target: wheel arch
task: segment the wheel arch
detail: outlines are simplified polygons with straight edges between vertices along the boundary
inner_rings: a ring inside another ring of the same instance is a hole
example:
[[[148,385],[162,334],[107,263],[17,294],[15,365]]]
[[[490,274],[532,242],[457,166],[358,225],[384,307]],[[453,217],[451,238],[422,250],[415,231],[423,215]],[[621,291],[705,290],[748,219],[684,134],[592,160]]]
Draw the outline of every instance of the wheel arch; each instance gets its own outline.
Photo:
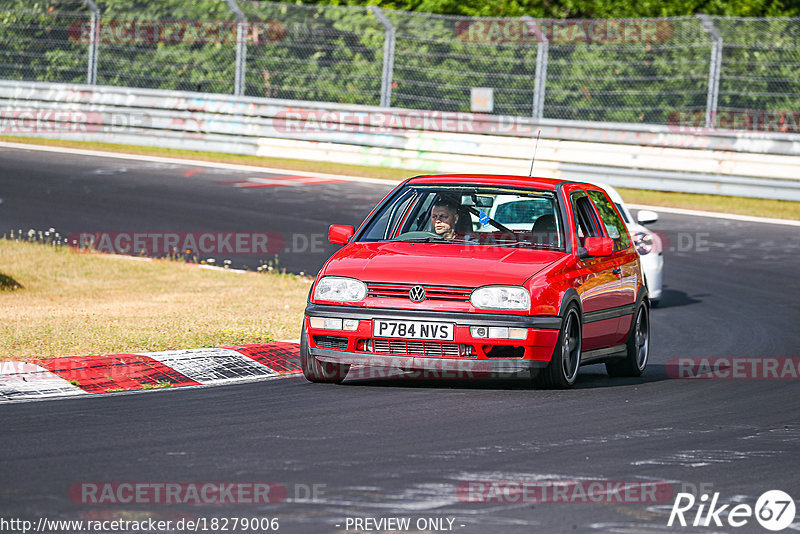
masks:
[[[577,306],[580,318],[582,323],[584,322],[582,304],[579,293],[573,288],[568,288],[562,296],[559,308],[558,315],[563,318],[566,308],[573,303]]]
[[[640,287],[636,297],[635,304],[636,309],[642,302],[646,302],[649,311],[650,305],[649,292],[645,284],[642,284]]]

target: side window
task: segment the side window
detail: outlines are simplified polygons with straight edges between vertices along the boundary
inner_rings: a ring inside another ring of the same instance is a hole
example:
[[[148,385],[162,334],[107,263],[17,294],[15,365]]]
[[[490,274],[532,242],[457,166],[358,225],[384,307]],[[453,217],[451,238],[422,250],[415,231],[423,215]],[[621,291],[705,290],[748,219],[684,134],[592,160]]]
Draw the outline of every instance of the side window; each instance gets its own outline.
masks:
[[[422,201],[417,203],[417,206],[411,215],[407,224],[403,231],[432,231],[430,217],[430,212],[433,202],[438,196],[434,193],[428,193]]]
[[[573,210],[576,226],[576,234],[578,238],[578,246],[584,247],[585,237],[597,237],[601,236],[599,226],[590,200],[585,192],[576,192],[571,195]]]
[[[396,232],[399,224],[401,224],[407,214],[407,209],[416,198],[417,194],[413,190],[409,190],[393,202],[391,208],[384,210],[380,218],[373,222],[363,235],[362,239],[366,241],[372,241],[388,239]]]
[[[588,191],[588,194],[594,202],[594,203],[607,231],[607,235],[614,240],[614,251],[618,251],[626,249],[630,246],[626,226],[615,211],[611,202],[602,191]]]

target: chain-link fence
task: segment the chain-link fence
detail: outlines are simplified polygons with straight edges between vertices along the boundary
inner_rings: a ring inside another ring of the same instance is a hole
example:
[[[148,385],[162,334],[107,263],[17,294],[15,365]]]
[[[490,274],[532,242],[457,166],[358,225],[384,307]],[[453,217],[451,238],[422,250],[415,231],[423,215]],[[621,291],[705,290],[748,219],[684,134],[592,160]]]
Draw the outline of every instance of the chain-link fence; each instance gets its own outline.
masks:
[[[748,19],[703,16],[653,19],[605,20],[560,20],[453,17],[357,7],[293,5],[259,1],[213,0],[97,0],[47,0],[31,4],[23,0],[0,0],[0,79],[54,81],[179,90],[445,111],[472,111],[475,104],[473,90],[478,88],[482,105],[496,114],[539,118],[658,124],[800,132],[800,18]]]
[[[0,79],[85,83],[87,79],[89,45],[70,38],[69,29],[90,19],[90,13],[83,1],[75,0],[70,2],[60,2],[56,5],[32,4],[25,2],[15,2],[13,6],[0,2]]]

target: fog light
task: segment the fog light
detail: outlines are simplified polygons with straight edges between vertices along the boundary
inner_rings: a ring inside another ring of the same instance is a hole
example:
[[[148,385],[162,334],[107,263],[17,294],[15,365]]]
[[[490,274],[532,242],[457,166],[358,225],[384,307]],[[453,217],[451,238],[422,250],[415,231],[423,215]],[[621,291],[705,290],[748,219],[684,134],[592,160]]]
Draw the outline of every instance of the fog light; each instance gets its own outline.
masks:
[[[342,330],[342,319],[334,318],[325,318],[324,327],[326,329]]]
[[[314,328],[336,330],[343,330],[343,323],[342,319],[335,318],[313,317],[310,320],[311,327]]]
[[[527,335],[528,331],[524,328],[509,328],[509,338],[512,339],[524,340],[527,339]]]
[[[486,338],[488,335],[488,330],[486,327],[476,326],[471,326],[470,329],[471,336],[477,338]]]
[[[359,325],[359,320],[355,319],[343,319],[342,329],[348,331],[355,331],[358,329]]]
[[[508,339],[508,327],[489,327],[489,336],[487,336],[491,338],[502,339]]]

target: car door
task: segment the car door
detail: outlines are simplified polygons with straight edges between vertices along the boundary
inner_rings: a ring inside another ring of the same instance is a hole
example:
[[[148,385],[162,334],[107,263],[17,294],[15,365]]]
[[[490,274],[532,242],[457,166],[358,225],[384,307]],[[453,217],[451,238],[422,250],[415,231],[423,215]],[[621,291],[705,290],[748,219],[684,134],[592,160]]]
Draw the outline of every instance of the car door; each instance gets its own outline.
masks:
[[[577,290],[581,299],[584,316],[582,348],[584,352],[613,345],[618,342],[619,316],[614,314],[613,308],[617,305],[619,297],[617,293],[619,278],[615,271],[616,267],[613,256],[595,257],[582,257],[577,258]],[[593,203],[585,190],[579,189],[569,194],[573,215],[574,230],[577,250],[583,248],[586,237],[602,237],[606,236]]]
[[[605,192],[598,190],[588,190],[587,194],[591,199],[603,224],[606,235],[614,240],[613,252],[611,259],[618,279],[613,293],[613,302],[608,302],[621,314],[618,329],[619,338],[617,343],[622,343],[627,335],[633,316],[637,290],[640,277],[640,271],[638,255],[634,249],[626,226],[615,207]]]

